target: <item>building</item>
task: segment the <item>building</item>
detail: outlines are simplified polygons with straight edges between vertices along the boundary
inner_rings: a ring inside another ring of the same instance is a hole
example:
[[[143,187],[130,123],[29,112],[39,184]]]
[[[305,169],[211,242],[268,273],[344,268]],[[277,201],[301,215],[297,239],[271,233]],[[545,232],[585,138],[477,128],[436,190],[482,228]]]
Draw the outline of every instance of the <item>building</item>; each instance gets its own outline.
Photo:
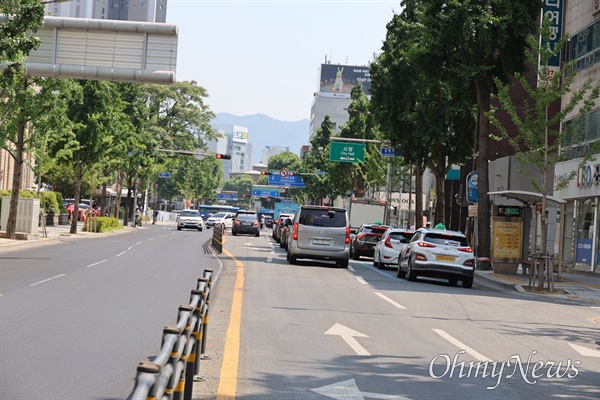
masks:
[[[290,151],[288,147],[283,147],[278,145],[274,145],[272,146],[265,146],[265,147],[262,152],[262,155],[260,163],[264,164],[268,164],[268,160],[273,156],[281,153]]]
[[[166,23],[167,0],[97,0],[93,1],[87,0],[72,0],[65,2],[54,2],[46,5],[46,10],[50,16],[80,18],[119,20]]]
[[[209,151],[216,153],[225,153],[231,155],[231,160],[223,160],[223,166],[225,174],[225,179],[229,179],[232,174],[238,174],[252,169],[252,160],[253,144],[248,141],[248,128],[236,125],[213,125],[212,128],[223,137],[207,142]]]
[[[352,88],[356,86],[360,82],[365,93],[369,96],[370,82],[370,78],[369,67],[363,66],[336,65],[326,63],[321,65],[320,72],[320,79],[318,91],[314,93],[314,99],[311,108],[309,141],[313,138],[327,115],[334,124],[334,132],[338,135],[341,131],[341,127],[347,123],[349,117],[347,109],[351,102],[350,96]]]
[[[0,190],[11,190],[13,183],[13,176],[15,165],[14,159],[6,149],[0,149]],[[35,182],[34,172],[30,166],[35,164],[35,160],[31,153],[22,153],[25,161],[22,166],[20,190],[30,189],[34,188]]]

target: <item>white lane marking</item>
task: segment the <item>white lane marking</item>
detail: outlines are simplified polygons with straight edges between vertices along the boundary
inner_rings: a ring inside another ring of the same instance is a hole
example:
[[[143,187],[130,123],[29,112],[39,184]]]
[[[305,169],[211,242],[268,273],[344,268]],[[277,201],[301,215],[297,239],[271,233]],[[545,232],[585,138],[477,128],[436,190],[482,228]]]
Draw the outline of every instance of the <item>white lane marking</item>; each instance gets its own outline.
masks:
[[[128,246],[128,250],[130,250],[135,246],[133,245],[129,247]]]
[[[66,274],[60,274],[47,279],[43,280],[30,284],[31,287],[35,286],[42,283],[45,283],[52,280],[60,278],[66,276]]]
[[[349,264],[348,269],[352,272],[356,272],[354,268],[350,265]]]
[[[141,242],[137,242],[136,245],[139,245],[143,243],[143,241],[139,241]]]
[[[596,306],[591,306],[590,308],[596,309],[600,309],[600,307]]]
[[[273,255],[277,254],[274,249],[269,253]]]
[[[316,388],[310,390],[329,398],[339,400],[362,400],[369,398],[384,400],[410,400],[409,398],[395,395],[391,395],[369,392],[364,392],[359,389],[354,379],[349,379],[351,380],[342,381],[329,385]]]
[[[109,261],[105,259],[105,260],[100,261],[86,266],[86,268],[89,268],[103,263],[107,261]]]
[[[364,355],[369,356],[371,355],[367,350],[362,347],[354,337],[370,337],[368,336],[338,323],[335,323],[329,330],[323,333],[329,335],[337,335],[341,337],[358,355]]]
[[[266,261],[268,263],[272,262],[272,257],[268,257]]]
[[[492,360],[484,356],[468,346],[458,340],[447,333],[443,330],[439,329],[433,329],[433,331],[451,343],[472,356],[477,359],[484,362],[486,361],[491,362]]]
[[[396,307],[400,309],[405,309],[407,308],[398,303],[386,296],[379,292],[375,292],[375,296],[376,295],[388,302]]]
[[[116,256],[116,257],[120,257],[122,255],[126,253],[126,251],[124,251],[122,252],[117,255]]]
[[[361,261],[360,265],[367,267],[373,271],[382,275],[388,278],[395,279],[393,280],[397,280],[400,279],[396,277],[396,276],[388,274],[382,271],[375,267],[374,267],[370,264],[362,263]]]
[[[600,358],[600,351],[592,349],[570,343],[568,343],[571,347],[581,355],[584,356],[591,357]]]
[[[167,237],[170,235],[161,235],[163,236],[159,236],[162,237]]]
[[[358,281],[362,284],[366,284],[364,285],[369,284],[360,276],[357,275],[355,276]]]
[[[148,240],[148,241],[156,239],[154,238],[150,238],[146,240]]]

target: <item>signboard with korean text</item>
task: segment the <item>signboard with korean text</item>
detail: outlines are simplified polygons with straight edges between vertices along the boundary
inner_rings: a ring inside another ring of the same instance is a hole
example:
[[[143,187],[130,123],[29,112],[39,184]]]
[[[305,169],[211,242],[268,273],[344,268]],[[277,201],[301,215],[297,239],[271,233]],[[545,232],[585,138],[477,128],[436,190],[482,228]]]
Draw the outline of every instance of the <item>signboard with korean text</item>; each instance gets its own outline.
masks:
[[[350,162],[354,163],[359,162],[364,162],[364,157],[365,143],[335,142],[330,142],[330,161],[339,162]]]
[[[365,95],[370,96],[369,90],[371,85],[371,81],[369,67],[363,66],[335,65],[333,64],[321,64],[319,96],[324,97],[342,98],[349,99],[352,89],[360,83]]]
[[[543,0],[543,15],[550,20],[550,39],[548,44],[552,49],[559,42],[562,36],[563,6],[563,0]],[[560,67],[560,54],[556,54],[548,60],[548,65],[552,71],[557,71]],[[542,38],[543,45],[547,45],[545,44]]]
[[[277,186],[294,187],[299,188],[306,187],[300,175],[287,175],[285,178],[278,174],[268,175],[268,184],[271,186]]]
[[[514,221],[493,221],[493,258],[514,258],[519,259],[521,256],[521,250],[522,222]]]
[[[158,175],[159,178],[171,178],[171,172],[160,172]]]
[[[479,172],[476,171],[469,173],[466,180],[467,192],[467,200],[470,202],[477,202],[478,200],[478,173]]]
[[[279,188],[274,187],[264,186],[257,185],[252,187],[252,196],[261,197],[279,197],[280,193]]]
[[[236,200],[238,199],[237,192],[227,192],[223,191],[221,192],[216,194],[216,198],[219,199],[232,200]]]

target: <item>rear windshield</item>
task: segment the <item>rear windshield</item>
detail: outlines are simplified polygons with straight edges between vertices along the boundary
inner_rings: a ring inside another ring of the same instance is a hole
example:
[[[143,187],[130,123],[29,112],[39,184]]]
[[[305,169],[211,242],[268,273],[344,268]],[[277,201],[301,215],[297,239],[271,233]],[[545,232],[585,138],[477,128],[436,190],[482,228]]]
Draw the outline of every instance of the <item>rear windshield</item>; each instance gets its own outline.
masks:
[[[468,247],[469,245],[468,241],[467,241],[466,237],[456,236],[450,234],[428,233],[425,238],[425,241],[436,244],[445,245]]]
[[[255,214],[240,214],[237,216],[237,220],[244,220],[257,221],[257,215]]]
[[[389,234],[391,238],[397,240],[406,239],[410,240],[413,235],[413,232],[393,232]]]
[[[364,233],[380,234],[381,236],[388,228],[389,227],[377,226],[365,226],[364,229]]]
[[[311,226],[332,227],[346,227],[346,213],[343,211],[329,211],[325,209],[305,209],[300,212],[299,224]]]

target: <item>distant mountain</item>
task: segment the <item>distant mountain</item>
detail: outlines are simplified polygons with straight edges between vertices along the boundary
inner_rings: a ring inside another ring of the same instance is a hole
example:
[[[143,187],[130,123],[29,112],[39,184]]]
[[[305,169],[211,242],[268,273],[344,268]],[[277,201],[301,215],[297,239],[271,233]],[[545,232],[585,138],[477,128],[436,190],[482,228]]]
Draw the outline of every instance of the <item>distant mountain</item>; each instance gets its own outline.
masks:
[[[259,114],[243,116],[237,116],[226,113],[216,113],[217,117],[210,122],[213,124],[236,125],[248,127],[248,140],[254,144],[252,165],[260,163],[263,149],[267,146],[272,146],[277,145],[283,147],[288,147],[290,151],[298,155],[302,146],[309,143],[309,127],[310,123],[308,119],[297,121],[283,121],[275,119],[263,114]]]

